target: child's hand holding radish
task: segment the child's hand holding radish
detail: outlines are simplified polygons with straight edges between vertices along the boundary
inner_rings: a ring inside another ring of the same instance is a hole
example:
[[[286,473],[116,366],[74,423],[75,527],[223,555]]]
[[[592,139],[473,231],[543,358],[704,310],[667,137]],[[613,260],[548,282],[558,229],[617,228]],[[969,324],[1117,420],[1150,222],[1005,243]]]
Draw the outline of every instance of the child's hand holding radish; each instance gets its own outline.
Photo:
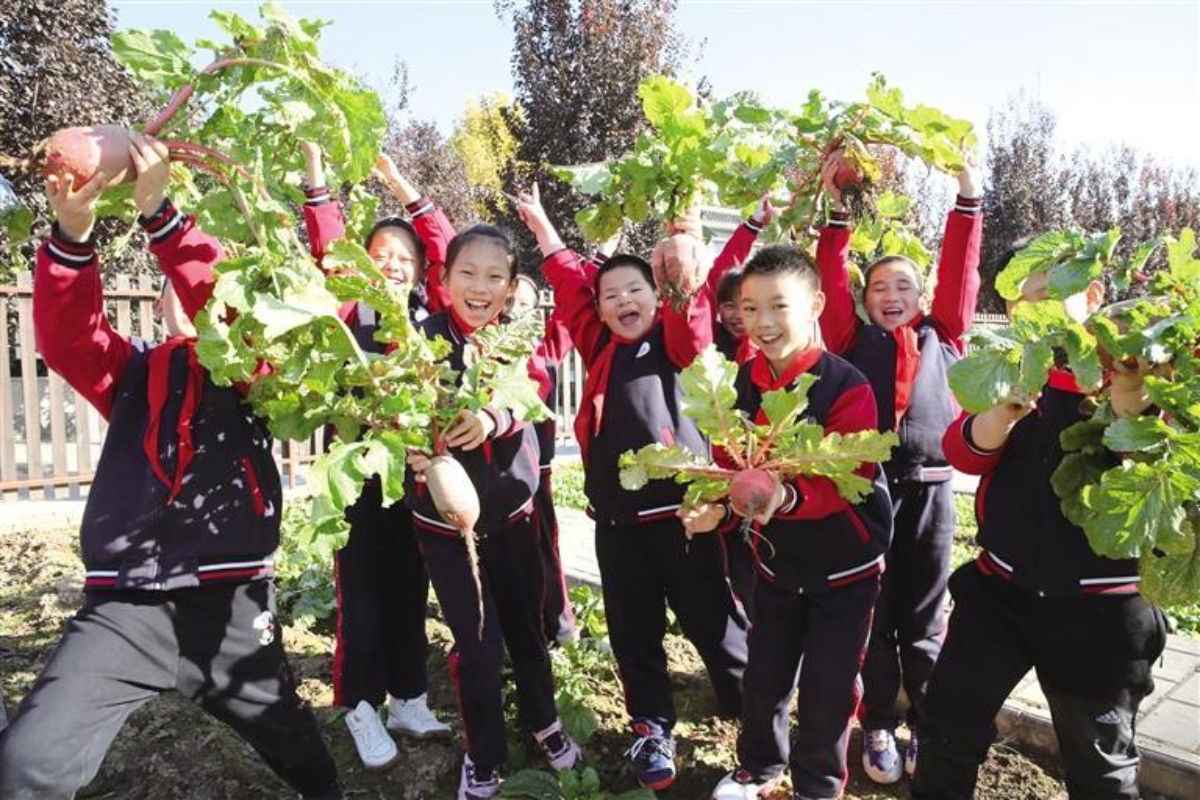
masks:
[[[58,231],[68,241],[83,242],[90,237],[95,221],[95,205],[101,194],[107,187],[120,183],[124,176],[124,172],[114,178],[100,172],[79,189],[75,188],[75,176],[70,172],[61,177],[54,175],[47,177],[45,184],[48,203],[56,218]]]
[[[170,159],[168,149],[165,145],[153,137],[133,132],[130,136],[129,154],[134,166],[137,177],[133,192],[134,203],[143,217],[151,217],[161,208],[166,196],[166,188],[170,178]]]
[[[473,412],[463,409],[450,427],[443,434],[446,446],[452,448],[460,448],[464,450],[472,450],[479,446],[496,432],[496,424],[492,416],[486,411]]]
[[[821,179],[824,190],[834,211],[843,212],[847,210],[843,197],[842,188],[838,181],[838,174],[842,167],[842,160],[838,150],[826,157],[821,169]]]
[[[733,477],[730,488],[730,506],[734,513],[761,525],[766,525],[786,499],[786,491],[782,483],[773,473],[763,469],[750,469],[739,472]]]

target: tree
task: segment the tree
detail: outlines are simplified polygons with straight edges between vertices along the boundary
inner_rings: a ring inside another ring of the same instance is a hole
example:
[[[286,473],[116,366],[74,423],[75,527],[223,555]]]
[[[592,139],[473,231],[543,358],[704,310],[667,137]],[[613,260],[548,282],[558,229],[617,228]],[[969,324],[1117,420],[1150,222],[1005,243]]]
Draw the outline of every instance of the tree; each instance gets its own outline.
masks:
[[[673,26],[674,0],[531,0],[521,3],[497,0],[495,5],[500,16],[511,17],[515,36],[512,63],[516,99],[524,118],[508,117],[519,142],[516,157],[505,172],[505,182],[523,184],[539,181],[544,204],[568,243],[580,248],[585,244],[574,222],[574,213],[585,204],[585,199],[549,175],[544,167],[553,164],[581,164],[617,157],[630,148],[644,122],[636,87],[645,76],[656,73],[672,75],[684,52],[684,41]],[[496,209],[515,222],[515,215],[507,205]]]
[[[516,155],[518,140],[508,120],[522,120],[521,111],[505,93],[495,93],[469,100],[449,143],[464,165],[467,177],[472,186],[494,194],[503,191],[503,178],[505,170]],[[486,202],[478,203],[480,213],[487,213]]]
[[[1002,109],[991,114],[988,121],[987,180],[983,208],[986,221],[980,270],[983,282],[979,305],[981,311],[1004,312],[1004,303],[992,287],[1004,256],[1018,239],[1066,225],[1070,222],[1062,178],[1061,162],[1055,148],[1056,118],[1047,107],[1021,93]]]
[[[129,74],[114,60],[109,39],[115,21],[105,2],[89,0],[8,0],[0,5],[0,91],[0,154],[18,160],[28,156],[36,144],[61,127],[107,123],[136,124],[148,118],[149,106]],[[39,172],[18,168],[0,161],[0,171],[13,185],[22,202],[43,218],[47,212]],[[148,268],[149,261],[139,249],[127,253],[116,266],[128,271]],[[109,239],[114,230],[111,223],[101,228],[101,238]],[[0,244],[4,244],[4,228],[0,226]],[[28,257],[29,247],[21,250]]]

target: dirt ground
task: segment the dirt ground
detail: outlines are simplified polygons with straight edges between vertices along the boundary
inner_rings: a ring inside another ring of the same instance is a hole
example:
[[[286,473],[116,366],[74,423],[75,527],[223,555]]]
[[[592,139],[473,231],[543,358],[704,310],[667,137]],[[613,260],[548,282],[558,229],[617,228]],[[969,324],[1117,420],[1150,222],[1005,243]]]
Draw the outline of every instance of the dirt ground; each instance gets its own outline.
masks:
[[[98,777],[81,796],[91,798],[242,800],[295,797],[230,730],[176,696],[165,696],[136,712],[117,738]],[[82,570],[74,549],[75,530],[0,535],[0,684],[11,715],[18,700],[29,688],[79,602]],[[288,629],[285,642],[304,695],[320,719],[348,797],[411,800],[453,798],[460,756],[459,738],[421,743],[401,741],[401,761],[384,774],[368,773],[360,766],[338,711],[332,707],[331,669],[333,640],[327,631]],[[685,641],[673,635],[668,641],[681,721],[676,731],[679,747],[680,780],[665,797],[701,800],[732,765],[737,725],[715,717],[715,704],[697,656]],[[622,754],[628,746],[618,684],[610,679],[589,700],[599,720],[599,729],[586,748],[588,760],[600,773],[606,789],[619,793],[637,786]],[[981,772],[980,800],[1042,800],[1055,797],[1063,787],[1053,773],[1000,742]],[[454,700],[445,668],[449,636],[442,624],[431,620],[430,703],[444,719],[455,721]],[[857,734],[851,756],[852,774],[846,797],[858,800],[907,797],[904,783],[886,791],[874,786],[862,775]],[[528,756],[515,732],[517,767]],[[785,791],[772,800],[785,800]]]

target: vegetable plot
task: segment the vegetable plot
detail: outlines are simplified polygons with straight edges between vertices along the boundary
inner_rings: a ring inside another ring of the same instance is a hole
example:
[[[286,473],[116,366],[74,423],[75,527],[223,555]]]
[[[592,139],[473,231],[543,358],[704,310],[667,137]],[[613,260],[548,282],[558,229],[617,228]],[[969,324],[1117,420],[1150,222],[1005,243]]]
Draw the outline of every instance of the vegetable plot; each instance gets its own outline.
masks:
[[[1194,232],[1185,228],[1178,237],[1166,236],[1139,245],[1127,262],[1116,263],[1113,254],[1120,237],[1118,229],[1091,236],[1071,231],[1046,233],[1017,255],[997,279],[997,288],[1006,298],[1017,299],[1025,279],[1045,281],[1050,301],[1018,304],[1007,329],[971,333],[972,353],[950,369],[950,383],[962,406],[979,413],[1004,402],[1027,402],[1039,394],[1057,360],[1065,360],[1088,395],[1082,403],[1091,418],[1064,431],[1060,440],[1067,453],[1052,479],[1066,517],[1085,531],[1093,551],[1108,558],[1139,558],[1142,593],[1160,605],[1188,604],[1200,597],[1200,293],[1200,269]],[[1103,308],[1080,325],[1069,317],[1060,301],[1086,288],[1090,281],[1111,273],[1118,287],[1141,282],[1152,294]],[[1102,376],[1115,364],[1146,372],[1145,387],[1158,414],[1119,418],[1114,412]],[[1163,251],[1162,267],[1147,277],[1147,265]]]
[[[792,389],[769,391],[762,396],[762,409],[769,422],[758,425],[735,407],[737,365],[727,359],[712,345],[680,374],[683,391],[682,409],[734,466],[726,467],[682,447],[654,444],[622,454],[620,480],[624,488],[635,492],[652,479],[672,479],[687,486],[684,506],[695,506],[729,497],[737,508],[751,517],[765,508],[775,489],[776,481],[801,475],[825,477],[833,481],[841,497],[855,503],[871,492],[871,481],[855,473],[862,464],[886,461],[898,440],[893,432],[863,431],[850,434],[825,433],[823,427],[805,419],[809,389],[818,378],[802,374]]]

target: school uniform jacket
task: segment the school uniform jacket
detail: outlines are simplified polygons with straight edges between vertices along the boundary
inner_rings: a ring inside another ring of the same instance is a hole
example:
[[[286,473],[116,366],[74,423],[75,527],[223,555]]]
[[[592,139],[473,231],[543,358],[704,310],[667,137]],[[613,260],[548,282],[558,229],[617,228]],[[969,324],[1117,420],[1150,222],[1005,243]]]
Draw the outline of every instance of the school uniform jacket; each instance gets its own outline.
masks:
[[[978,270],[982,231],[980,200],[959,197],[947,220],[930,315],[920,315],[891,333],[872,323],[863,324],[857,316],[846,269],[850,238],[847,217],[839,214],[821,231],[817,259],[827,304],[819,320],[826,347],[854,364],[868,378],[877,399],[879,431],[897,431],[901,442],[885,468],[891,479],[941,483],[953,477],[941,448],[941,436],[960,411],[948,387],[947,370],[963,353],[962,335],[969,329],[974,315],[980,284]]]
[[[823,477],[799,476],[784,483],[786,499],[765,527],[752,526],[751,548],[759,575],[774,586],[788,591],[823,592],[876,576],[884,570],[884,557],[892,538],[892,510],[883,471],[878,464],[865,463],[857,473],[873,482],[871,492],[859,503],[853,505],[839,495],[832,481]],[[792,386],[802,372],[818,376],[811,389],[804,419],[822,426],[826,433],[849,433],[876,428],[876,404],[870,384],[858,370],[842,358],[815,347],[799,355],[786,372],[776,378],[766,358],[760,353],[740,368],[736,382],[738,408],[759,424],[768,422],[761,408],[763,393]]]
[[[487,408],[495,424],[495,434],[473,450],[452,449],[451,453],[466,470],[479,496],[482,511],[477,533],[485,535],[527,518],[533,512],[533,496],[539,484],[539,462],[537,437],[532,425],[518,421],[505,409]],[[425,484],[416,482],[412,469],[406,473],[405,502],[413,512],[415,528],[451,536],[459,536],[458,531],[438,514]],[[418,323],[417,327],[428,339],[443,338],[452,345],[448,363],[457,371],[464,368],[463,353],[468,337],[451,312],[439,312]]]
[[[240,388],[216,386],[196,360],[193,340],[175,338],[159,345],[123,336],[111,327],[105,315],[99,266],[93,243],[69,243],[55,232],[38,251],[34,291],[34,321],[38,347],[48,365],[108,420],[109,426],[79,532],[88,589],[174,590],[217,581],[246,581],[272,575],[271,555],[279,540],[281,489],[266,423],[252,414]],[[219,244],[167,202],[151,219],[142,219],[153,252],[190,317],[196,316],[212,294],[212,266],[224,256]]]
[[[982,476],[974,501],[978,527],[977,542],[983,550],[977,561],[980,571],[1012,582],[1024,590],[1042,596],[1093,594],[1130,594],[1138,591],[1138,565],[1135,559],[1113,560],[1098,555],[1090,548],[1084,532],[1066,519],[1050,480],[1064,456],[1059,437],[1063,430],[1087,418],[1079,411],[1083,396],[1070,372],[1054,371],[1038,402],[1036,411],[1019,420],[1001,449],[986,451],[975,445],[971,432],[975,415],[964,413],[946,430],[942,446],[951,466],[965,473]]]
[[[665,303],[647,333],[635,341],[619,340],[600,319],[596,308],[594,283],[576,254],[564,249],[547,258],[542,269],[555,291],[556,304],[568,322],[571,336],[589,373],[575,429],[585,463],[585,490],[590,502],[589,512],[603,523],[621,525],[673,517],[682,500],[683,487],[671,481],[652,481],[639,491],[631,492],[620,487],[618,461],[623,453],[652,443],[677,444],[704,455],[709,445],[691,420],[681,413],[679,374],[711,341],[712,325],[707,293],[701,292],[679,313]]]
[[[763,225],[750,217],[735,231],[715,260],[705,284],[711,308],[714,344],[727,359],[741,364],[753,357],[755,350],[748,336],[736,337],[729,333],[718,319],[719,307],[717,290],[723,277],[730,269],[743,266],[747,261]]]

